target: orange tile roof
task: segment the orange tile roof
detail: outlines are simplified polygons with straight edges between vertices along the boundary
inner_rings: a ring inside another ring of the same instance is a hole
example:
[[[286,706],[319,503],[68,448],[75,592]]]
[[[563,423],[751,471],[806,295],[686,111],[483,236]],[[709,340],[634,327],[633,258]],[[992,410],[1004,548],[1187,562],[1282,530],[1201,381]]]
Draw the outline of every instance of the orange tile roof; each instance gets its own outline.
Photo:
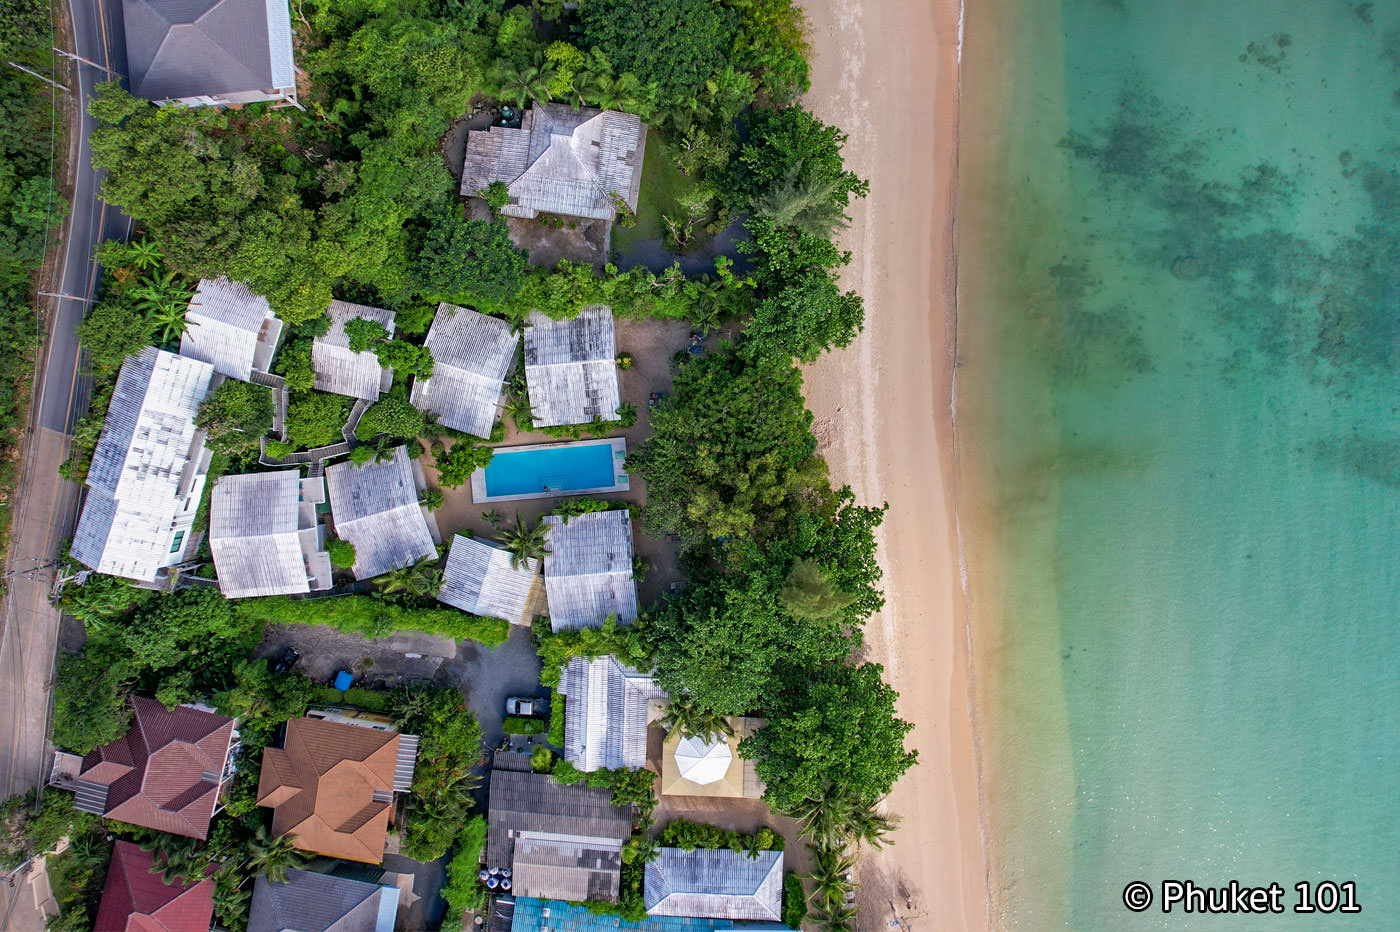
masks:
[[[258,792],[258,804],[273,808],[273,831],[275,835],[292,834],[298,848],[326,856],[371,863],[382,862],[386,834],[392,807],[392,797],[399,742],[398,733],[311,718],[289,720],[282,748],[268,747],[264,752]]]

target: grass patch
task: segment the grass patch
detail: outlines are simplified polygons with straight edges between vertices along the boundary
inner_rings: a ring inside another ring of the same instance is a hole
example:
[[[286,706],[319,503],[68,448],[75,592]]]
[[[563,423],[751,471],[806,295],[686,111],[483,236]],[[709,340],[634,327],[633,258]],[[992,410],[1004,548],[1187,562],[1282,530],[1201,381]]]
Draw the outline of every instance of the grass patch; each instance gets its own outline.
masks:
[[[685,212],[678,201],[693,185],[690,179],[676,167],[674,152],[655,129],[648,131],[637,211],[637,224],[629,229],[614,224],[612,231],[612,248],[621,254],[625,254],[645,240],[662,238],[665,231],[662,215],[683,216]]]
[[[312,697],[312,702],[333,705],[344,705],[377,712],[386,712],[390,711],[389,694],[359,687],[353,687],[342,692],[330,684],[316,684]]]

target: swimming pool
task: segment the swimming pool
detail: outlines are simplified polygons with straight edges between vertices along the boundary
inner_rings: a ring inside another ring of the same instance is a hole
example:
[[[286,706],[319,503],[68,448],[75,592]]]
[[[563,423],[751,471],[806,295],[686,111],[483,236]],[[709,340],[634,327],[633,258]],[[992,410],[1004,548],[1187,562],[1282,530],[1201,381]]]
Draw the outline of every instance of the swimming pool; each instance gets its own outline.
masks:
[[[623,467],[626,451],[624,438],[497,449],[488,466],[472,475],[473,502],[505,501],[558,496],[581,493],[623,491],[631,486]]]

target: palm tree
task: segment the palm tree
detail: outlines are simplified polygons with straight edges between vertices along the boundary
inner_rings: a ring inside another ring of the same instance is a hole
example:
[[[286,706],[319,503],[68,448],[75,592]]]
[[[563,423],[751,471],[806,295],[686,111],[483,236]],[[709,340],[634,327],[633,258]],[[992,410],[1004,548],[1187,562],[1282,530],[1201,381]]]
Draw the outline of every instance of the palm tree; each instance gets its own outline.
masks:
[[[814,857],[814,870],[804,877],[811,880],[814,885],[811,897],[818,909],[824,905],[830,907],[838,906],[846,902],[852,889],[850,873],[854,865],[853,858],[843,850],[817,847],[813,849]]]
[[[263,825],[259,825],[255,835],[247,844],[248,863],[253,873],[263,873],[270,882],[287,883],[287,870],[301,867],[312,858],[309,854],[295,847],[294,836],[288,835],[272,837]]]
[[[799,820],[801,833],[812,841],[813,846],[823,849],[843,849],[852,844],[859,846],[865,843],[877,848],[887,843],[884,837],[898,825],[899,819],[882,815],[875,810],[880,803],[868,804],[860,798],[833,785],[829,785],[820,798],[807,801],[789,814]]]
[[[854,921],[858,912],[855,904],[848,899],[843,899],[837,902],[819,900],[812,910],[812,916],[814,920],[824,932],[851,932],[854,928]]]
[[[378,463],[392,461],[398,448],[394,438],[384,434],[380,434],[373,441],[374,460]]]
[[[162,882],[186,884],[204,875],[213,859],[214,852],[197,839],[171,836],[158,836],[141,843],[141,849],[153,854],[153,861],[149,872],[162,875]]]
[[[684,693],[671,698],[666,711],[658,722],[667,732],[678,729],[684,738],[699,737],[708,743],[721,736],[728,737],[733,735],[733,728],[727,718],[701,706],[690,694]]]
[[[536,523],[534,527],[528,527],[521,514],[517,512],[514,525],[503,530],[498,540],[512,553],[511,565],[513,569],[517,569],[531,559],[541,560],[551,552],[547,545],[547,526],[542,521]]]
[[[538,59],[536,63],[522,68],[517,68],[508,63],[501,63],[493,69],[491,77],[498,90],[497,97],[522,109],[532,102],[548,102],[551,98],[549,90],[549,81],[554,69],[553,63]]]
[[[160,251],[155,242],[149,239],[143,239],[128,244],[128,254],[131,266],[138,270],[144,271],[157,267],[161,262],[163,258]]]
[[[436,595],[442,584],[442,572],[436,565],[436,558],[430,557],[415,564],[393,569],[381,578],[383,592],[404,592],[411,595],[429,598]]]
[[[70,584],[65,586],[61,596],[56,603],[62,610],[88,625],[99,627],[105,622],[125,613],[135,599],[131,584],[117,577],[99,576],[94,574],[82,585]]]

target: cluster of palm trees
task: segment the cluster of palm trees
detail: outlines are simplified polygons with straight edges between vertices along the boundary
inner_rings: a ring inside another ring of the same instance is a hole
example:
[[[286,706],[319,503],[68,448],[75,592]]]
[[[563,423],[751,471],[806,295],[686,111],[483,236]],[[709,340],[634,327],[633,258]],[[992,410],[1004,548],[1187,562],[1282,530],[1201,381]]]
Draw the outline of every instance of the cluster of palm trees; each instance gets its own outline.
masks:
[[[510,552],[512,568],[517,569],[531,559],[541,560],[551,552],[547,544],[548,526],[542,521],[538,521],[532,526],[527,523],[521,514],[517,512],[513,524],[506,525],[497,511],[484,512],[482,518],[496,529],[499,542]]]
[[[846,788],[829,785],[819,798],[809,800],[789,814],[798,819],[801,833],[807,838],[814,857],[814,870],[805,877],[812,883],[809,902],[813,919],[824,932],[852,932],[856,915],[853,874],[856,853],[863,844],[878,848],[886,843],[885,836],[896,827],[898,820],[877,812],[878,800],[873,804]]]
[[[166,883],[190,884],[201,880],[212,872],[215,882],[215,905],[220,919],[245,913],[252,895],[248,880],[261,874],[274,883],[287,883],[289,870],[302,867],[311,860],[311,855],[295,846],[295,835],[273,836],[264,825],[259,825],[249,838],[243,839],[236,849],[191,838],[161,835],[153,837],[141,843],[141,848],[153,855],[152,873],[160,874]]]
[[[734,731],[728,718],[702,706],[687,692],[671,697],[665,712],[657,723],[668,732],[678,730],[683,738],[700,738],[708,744],[720,738],[733,737]]]
[[[176,273],[162,269],[163,257],[155,243],[147,238],[129,244],[126,250],[127,260],[131,267],[143,275],[142,280],[130,290],[129,295],[138,310],[144,315],[162,346],[167,346],[177,341],[187,328],[185,313],[193,292]]]

